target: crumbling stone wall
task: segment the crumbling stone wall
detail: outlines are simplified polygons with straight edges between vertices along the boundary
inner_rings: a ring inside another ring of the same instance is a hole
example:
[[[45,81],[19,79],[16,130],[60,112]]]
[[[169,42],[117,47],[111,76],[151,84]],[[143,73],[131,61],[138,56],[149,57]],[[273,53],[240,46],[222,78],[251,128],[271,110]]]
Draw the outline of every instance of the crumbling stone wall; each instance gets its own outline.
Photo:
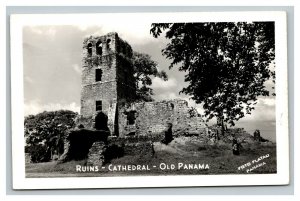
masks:
[[[87,162],[87,165],[98,166],[102,167],[101,166],[105,163],[105,158],[104,154],[106,150],[106,146],[105,143],[100,141],[101,142],[94,142],[90,149],[89,150]]]
[[[122,154],[127,155],[134,155],[132,156],[141,155],[153,155],[154,153],[154,147],[153,143],[156,142],[160,141],[164,138],[163,135],[154,135],[144,136],[140,135],[140,136],[121,137],[115,138],[108,138],[108,144],[111,146],[115,146],[120,148],[124,151],[123,152]]]
[[[107,143],[107,139],[109,135],[109,131],[86,130],[88,129],[76,129],[72,130],[69,130],[66,137],[64,144],[64,151],[63,155],[59,158],[59,161],[63,162],[71,160],[79,160],[86,159],[90,150],[91,146],[96,142],[100,142]]]
[[[129,104],[119,109],[119,116],[118,120],[119,124],[119,130],[120,136],[126,136],[131,134],[140,135],[144,135],[155,134],[163,132],[167,127],[169,122],[173,125],[172,130],[175,135],[179,134],[190,133],[200,134],[205,133],[205,125],[201,117],[197,113],[196,111],[189,107],[187,101],[178,99],[178,100],[163,101],[157,102],[142,102]],[[134,124],[129,125],[128,120],[128,115],[131,111],[135,113],[135,120]]]

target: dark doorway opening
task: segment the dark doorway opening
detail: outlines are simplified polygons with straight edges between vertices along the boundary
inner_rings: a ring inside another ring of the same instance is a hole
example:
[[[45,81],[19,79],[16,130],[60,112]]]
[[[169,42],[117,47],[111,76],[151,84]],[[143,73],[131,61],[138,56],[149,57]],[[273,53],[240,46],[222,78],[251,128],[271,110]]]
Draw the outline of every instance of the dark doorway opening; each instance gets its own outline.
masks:
[[[136,116],[135,115],[136,111],[129,111],[127,114],[127,125],[134,125],[135,124]]]
[[[109,130],[107,125],[108,121],[108,119],[107,115],[102,112],[98,112],[96,116],[95,117],[95,129],[98,130]]]

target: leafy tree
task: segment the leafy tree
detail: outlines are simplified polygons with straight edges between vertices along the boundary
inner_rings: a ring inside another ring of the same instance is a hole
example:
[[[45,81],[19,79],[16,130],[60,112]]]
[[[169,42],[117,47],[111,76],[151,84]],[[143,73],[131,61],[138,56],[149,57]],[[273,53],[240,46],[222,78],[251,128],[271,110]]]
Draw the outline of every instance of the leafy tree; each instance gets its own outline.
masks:
[[[149,101],[153,101],[152,97],[151,97],[154,93],[153,94],[153,89],[149,87],[152,85],[152,81],[151,77],[158,77],[164,80],[165,81],[169,80],[168,79],[166,72],[162,70],[160,71],[158,70],[158,66],[157,62],[153,61],[149,55],[147,54],[135,52],[134,51],[133,58],[134,76],[136,81],[137,95],[137,100]]]
[[[259,96],[269,96],[269,90],[266,86],[266,81],[272,79],[275,83],[275,73],[270,64],[274,62],[275,53],[274,22],[255,22],[251,23],[243,22],[234,23],[228,22],[222,23],[166,23],[152,24],[150,31],[155,38],[156,38],[164,32],[166,38],[171,40],[162,51],[163,55],[172,60],[170,68],[176,66],[181,71],[188,72],[185,76],[185,81],[190,83],[187,87],[183,88],[181,92],[191,96],[196,103],[203,103],[203,107],[208,121],[216,116],[218,120],[224,130],[224,121],[234,127],[236,121],[248,114],[253,110]]]
[[[60,111],[43,112],[36,115],[30,115],[25,118],[24,124],[26,144],[26,150],[30,152],[35,158],[34,162],[46,161],[50,159],[55,152],[58,155],[62,154],[64,150],[64,142],[66,131],[71,128],[75,126],[74,120],[78,113],[66,110],[58,110]]]

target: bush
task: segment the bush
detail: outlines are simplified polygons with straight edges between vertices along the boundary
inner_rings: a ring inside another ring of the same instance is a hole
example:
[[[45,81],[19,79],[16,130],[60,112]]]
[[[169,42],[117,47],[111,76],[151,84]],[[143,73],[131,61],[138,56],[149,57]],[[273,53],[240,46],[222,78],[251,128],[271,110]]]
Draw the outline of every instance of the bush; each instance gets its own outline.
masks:
[[[25,152],[30,154],[31,158],[31,160],[33,163],[46,162],[50,160],[51,158],[51,156],[49,152],[47,152],[47,147],[45,145],[37,144],[39,145],[31,146],[26,146],[25,148]]]
[[[64,151],[64,141],[67,131],[75,126],[75,120],[77,113],[71,111],[65,110],[61,110],[57,111],[48,111],[50,112],[45,111],[36,115],[30,115],[24,118],[24,122],[26,145],[33,148],[29,151],[35,155],[37,160],[44,160],[42,156],[40,156],[40,152],[46,151],[44,149],[50,150],[58,154],[62,154]],[[41,155],[45,155],[46,153]]]

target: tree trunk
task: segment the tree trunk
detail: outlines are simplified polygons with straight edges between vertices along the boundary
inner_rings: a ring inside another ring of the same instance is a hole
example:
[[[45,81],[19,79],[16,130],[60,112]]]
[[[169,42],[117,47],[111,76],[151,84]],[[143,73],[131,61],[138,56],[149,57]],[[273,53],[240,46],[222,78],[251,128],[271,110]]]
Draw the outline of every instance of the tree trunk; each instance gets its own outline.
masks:
[[[223,116],[219,117],[217,119],[217,125],[220,126],[221,126],[221,135],[224,136],[225,130],[225,128]]]
[[[51,150],[50,148],[50,158],[52,161],[53,157],[52,148]]]
[[[225,132],[224,120],[222,118],[222,124],[221,131],[223,137]]]

